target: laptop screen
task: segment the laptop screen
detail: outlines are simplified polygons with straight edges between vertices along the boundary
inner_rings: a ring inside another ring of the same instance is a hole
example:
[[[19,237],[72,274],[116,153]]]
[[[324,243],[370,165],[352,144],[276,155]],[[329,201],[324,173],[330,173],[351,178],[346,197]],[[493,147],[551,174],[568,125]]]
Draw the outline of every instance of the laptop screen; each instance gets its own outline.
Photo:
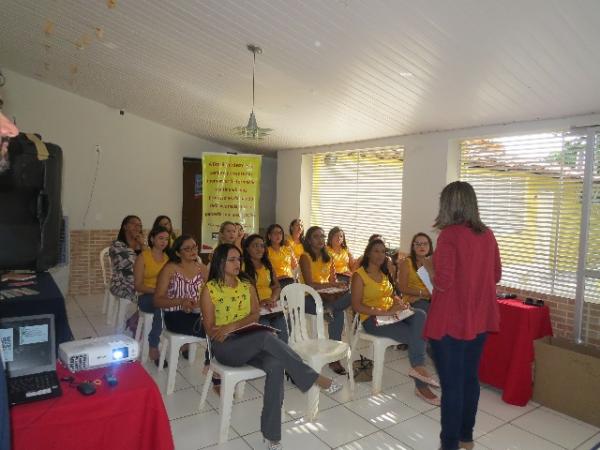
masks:
[[[7,318],[0,319],[0,339],[2,347],[3,360],[6,364],[8,378],[56,370],[56,366],[54,326],[54,315],[38,315]]]

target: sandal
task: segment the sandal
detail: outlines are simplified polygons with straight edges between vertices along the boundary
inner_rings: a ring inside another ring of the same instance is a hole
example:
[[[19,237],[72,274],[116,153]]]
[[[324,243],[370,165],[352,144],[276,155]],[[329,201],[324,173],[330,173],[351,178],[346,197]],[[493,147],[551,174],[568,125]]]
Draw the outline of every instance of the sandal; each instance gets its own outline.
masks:
[[[436,388],[440,388],[440,385],[438,381],[437,381],[432,377],[428,377],[423,375],[417,371],[413,368],[411,368],[408,373],[408,377],[409,376],[420,381],[429,385]]]
[[[440,406],[441,405],[441,401],[440,397],[436,396],[432,397],[434,398],[429,398],[420,392],[418,388],[416,388],[415,391],[416,396],[420,398],[429,404],[436,406]]]
[[[339,361],[334,362],[329,364],[329,368],[335,373],[339,375],[347,375],[348,373],[344,367],[343,367]]]

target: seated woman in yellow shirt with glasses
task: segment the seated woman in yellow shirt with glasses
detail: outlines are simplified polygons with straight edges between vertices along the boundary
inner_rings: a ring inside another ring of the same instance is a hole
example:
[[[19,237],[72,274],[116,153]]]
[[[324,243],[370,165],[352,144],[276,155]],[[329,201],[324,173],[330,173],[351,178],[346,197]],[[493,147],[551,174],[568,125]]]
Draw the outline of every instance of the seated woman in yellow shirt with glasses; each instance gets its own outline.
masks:
[[[328,232],[327,245],[327,251],[333,260],[336,274],[338,281],[348,283],[350,282],[350,278],[355,267],[355,261],[347,246],[344,231],[339,227],[334,227]]]
[[[426,312],[428,311],[431,299],[431,294],[416,272],[433,253],[433,247],[431,239],[426,233],[417,233],[412,239],[411,244],[410,255],[399,265],[398,276],[398,286],[403,295],[403,298],[410,303],[413,308],[421,309]]]
[[[278,224],[272,224],[267,229],[265,242],[267,247],[268,258],[271,263],[277,279],[282,289],[295,281],[294,272],[298,265],[294,250],[284,238],[284,229]]]

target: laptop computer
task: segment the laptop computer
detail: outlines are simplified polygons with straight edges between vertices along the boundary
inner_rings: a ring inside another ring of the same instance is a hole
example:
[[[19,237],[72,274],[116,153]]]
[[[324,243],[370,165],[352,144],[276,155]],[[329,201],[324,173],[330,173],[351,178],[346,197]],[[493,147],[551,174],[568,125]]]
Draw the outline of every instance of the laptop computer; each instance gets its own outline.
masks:
[[[35,315],[0,319],[0,338],[2,354],[6,367],[7,382],[9,402],[10,406],[60,396],[62,393],[56,371],[54,315]]]

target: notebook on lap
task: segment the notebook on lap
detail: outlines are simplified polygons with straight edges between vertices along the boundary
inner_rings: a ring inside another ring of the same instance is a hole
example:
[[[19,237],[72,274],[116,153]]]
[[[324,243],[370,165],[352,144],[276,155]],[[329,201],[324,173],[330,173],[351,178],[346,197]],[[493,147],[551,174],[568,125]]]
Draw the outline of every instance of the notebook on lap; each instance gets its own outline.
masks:
[[[60,396],[62,393],[56,372],[54,315],[38,315],[7,318],[0,319],[0,339],[3,357],[6,367],[8,393],[10,406]]]

